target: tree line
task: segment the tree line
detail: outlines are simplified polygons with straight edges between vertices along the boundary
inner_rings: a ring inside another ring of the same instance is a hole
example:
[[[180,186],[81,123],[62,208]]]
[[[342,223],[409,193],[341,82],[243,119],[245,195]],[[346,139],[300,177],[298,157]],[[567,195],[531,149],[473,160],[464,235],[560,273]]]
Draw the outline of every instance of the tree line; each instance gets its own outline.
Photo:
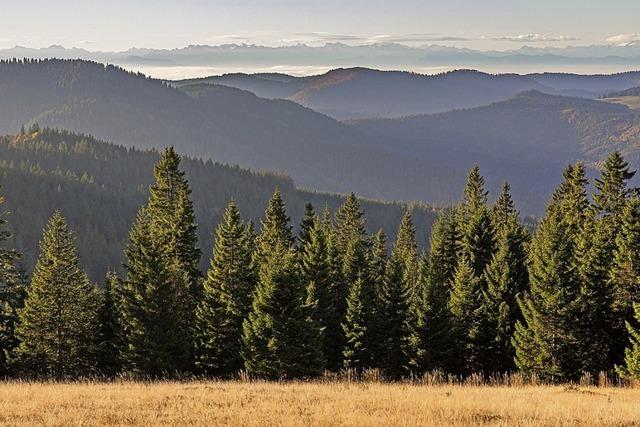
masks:
[[[242,371],[251,376],[270,379],[316,377],[327,371],[349,370],[358,374],[374,368],[390,379],[405,378],[436,370],[458,376],[519,372],[553,382],[574,381],[586,374],[604,373],[640,379],[640,195],[628,183],[635,173],[619,153],[613,152],[604,164],[591,200],[588,195],[585,168],[579,163],[568,166],[534,233],[522,224],[506,183],[495,203],[491,205],[478,167],[471,169],[461,204],[442,210],[432,230],[428,253],[420,253],[411,212],[406,211],[389,254],[385,232],[367,233],[365,215],[358,199],[352,193],[335,213],[308,204],[296,236],[279,189],[272,194],[259,229],[243,218],[235,201],[231,200],[216,231],[208,272],[202,275],[191,191],[174,149],[166,149],[154,169],[155,181],[130,230],[123,274],[108,273],[102,288],[92,283],[80,266],[73,233],[61,212],[54,213],[43,232],[37,264],[30,280],[18,267],[19,253],[9,249],[0,250],[0,373],[5,376],[70,378],[124,374],[150,378],[196,375],[230,378]]]

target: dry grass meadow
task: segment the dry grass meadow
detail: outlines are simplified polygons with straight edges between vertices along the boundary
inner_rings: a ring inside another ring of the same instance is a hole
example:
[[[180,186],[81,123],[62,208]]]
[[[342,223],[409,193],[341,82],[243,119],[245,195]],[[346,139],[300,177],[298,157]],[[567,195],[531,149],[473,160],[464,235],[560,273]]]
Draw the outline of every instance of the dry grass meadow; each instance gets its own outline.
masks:
[[[438,426],[498,425],[511,426],[550,425],[583,425],[640,426],[640,388],[560,386],[490,386],[434,385],[337,382],[322,383],[214,382],[167,382],[145,383],[124,381],[111,383],[0,383],[0,424],[5,425],[47,425],[58,426],[103,425],[150,426],[175,425],[240,425],[244,426],[297,425],[328,426],[336,425],[359,426],[373,425]]]

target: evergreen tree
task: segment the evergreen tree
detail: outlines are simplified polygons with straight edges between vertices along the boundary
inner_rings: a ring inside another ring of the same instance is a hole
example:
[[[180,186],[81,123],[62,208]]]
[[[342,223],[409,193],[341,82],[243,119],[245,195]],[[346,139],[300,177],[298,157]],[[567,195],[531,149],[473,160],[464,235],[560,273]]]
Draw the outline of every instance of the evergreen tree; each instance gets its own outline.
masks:
[[[507,372],[515,369],[514,361],[515,353],[512,343],[512,339],[516,322],[523,319],[517,301],[527,291],[529,284],[526,247],[528,239],[528,233],[519,223],[517,211],[511,209],[509,214],[500,218],[497,250],[485,272],[487,287],[484,298],[484,314],[488,321],[491,335],[489,364],[486,368],[493,372]],[[510,211],[500,209],[502,213]],[[497,222],[494,215],[494,224]]]
[[[352,192],[347,198],[342,206],[337,211],[335,217],[335,231],[339,239],[336,239],[335,245],[338,252],[342,255],[346,252],[348,244],[353,240],[362,240],[366,234],[364,212],[362,211],[360,203]]]
[[[613,244],[614,235],[610,227],[611,223],[603,218],[597,218],[591,213],[585,220],[582,231],[576,240],[575,253],[576,271],[580,281],[579,297],[576,302],[579,322],[577,337],[580,345],[579,360],[581,364],[581,371],[597,374],[602,371],[608,371],[613,367],[612,340],[615,329],[615,321],[612,309],[613,295],[612,288],[608,282],[609,273],[612,262]]]
[[[315,294],[309,295],[310,301],[317,301],[316,321],[324,331],[322,343],[322,349],[327,361],[326,366],[330,369],[336,369],[340,362],[341,330],[340,322],[336,315],[336,305],[334,284],[331,267],[331,262],[326,234],[327,230],[317,217],[310,230],[309,237],[301,248],[301,254],[299,259],[301,278],[301,282],[309,287]]]
[[[473,373],[486,371],[488,364],[489,332],[484,310],[483,290],[480,278],[476,275],[469,260],[464,254],[456,270],[449,304],[452,317],[453,333],[456,339],[456,350],[460,352],[455,357],[458,373]]]
[[[176,294],[161,243],[153,237],[151,219],[146,209],[141,209],[130,233],[129,243],[125,251],[126,263],[126,275],[119,292],[119,316],[123,330],[123,345],[121,356],[124,371],[134,374],[155,377],[174,374],[182,369],[181,357],[184,349],[178,336],[186,331],[179,329]]]
[[[600,178],[596,179],[595,186],[596,190],[593,196],[594,202],[594,206],[598,212],[608,215],[619,217],[622,213],[626,200],[633,191],[627,187],[628,181],[634,177],[636,171],[630,170],[629,165],[617,150],[612,152],[604,163]]]
[[[253,301],[252,310],[243,325],[243,348],[242,353],[246,370],[249,374],[272,379],[283,378],[313,377],[321,374],[324,367],[324,359],[321,347],[322,329],[316,322],[316,302],[307,300],[307,296],[315,293],[301,286],[297,272],[294,253],[289,247],[285,247],[277,240],[270,255],[261,265],[258,284]]]
[[[203,296],[196,310],[196,323],[195,345],[196,365],[198,369],[208,374],[228,376],[242,369],[243,363],[240,354],[242,331],[242,323],[251,309],[252,297],[255,286],[255,275],[252,270],[252,254],[247,239],[249,234],[241,219],[236,203],[232,200],[228,205],[222,222],[217,226],[211,265],[203,285]]]
[[[347,310],[343,325],[342,324],[345,338],[345,343],[343,351],[343,363],[345,368],[350,369],[354,369],[359,372],[365,369],[373,367],[374,361],[374,352],[370,345],[374,343],[370,338],[373,332],[372,325],[372,307],[368,306],[366,302],[368,300],[367,295],[371,291],[364,288],[371,286],[371,283],[367,283],[360,277],[351,287],[347,300]]]
[[[177,336],[179,351],[175,354],[177,366],[182,370],[191,369],[193,362],[193,342],[195,311],[196,305],[200,298],[201,289],[199,265],[201,253],[198,247],[195,217],[192,203],[190,199],[191,190],[180,166],[181,159],[172,146],[165,149],[159,161],[154,168],[155,183],[150,187],[150,195],[147,209],[151,224],[150,231],[161,245],[160,249],[168,276],[175,293],[175,314],[181,333]]]
[[[574,380],[579,377],[580,367],[575,358],[579,351],[576,333],[576,304],[579,294],[579,279],[574,269],[574,256],[569,224],[565,221],[561,207],[555,200],[550,205],[533,239],[530,250],[530,291],[519,301],[524,321],[517,321],[513,342],[516,353],[515,363],[520,370],[526,374],[535,374],[544,379],[551,380]]]
[[[381,342],[383,343],[384,353],[381,360],[381,367],[384,373],[391,378],[397,379],[415,372],[418,368],[415,364],[417,351],[419,347],[418,336],[414,328],[416,321],[411,305],[411,290],[403,279],[402,263],[396,254],[392,254],[387,264],[381,295]]]
[[[97,350],[95,345],[98,328],[97,316],[99,308],[99,300],[96,287],[90,283],[86,275],[79,266],[74,237],[61,213],[56,211],[47,224],[40,245],[40,253],[23,308],[19,312],[20,322],[16,330],[20,343],[15,352],[16,362],[21,370],[25,370],[27,373],[58,378],[94,374],[96,370],[96,360]]]
[[[624,366],[616,366],[616,369],[620,376],[636,380],[640,380],[640,328],[632,326],[631,322],[627,322],[626,325],[627,326],[630,338],[630,346],[625,349],[624,356]],[[640,324],[640,304],[634,304],[635,324]]]
[[[100,374],[109,377],[115,376],[121,369],[121,365],[119,357],[119,352],[121,348],[121,331],[118,318],[117,297],[116,293],[119,287],[119,279],[115,273],[108,272],[105,282],[105,286],[101,293],[101,303],[98,314],[98,326],[99,324],[97,339],[98,352],[97,367]]]
[[[302,219],[300,225],[300,230],[298,236],[298,248],[304,248],[305,244],[309,242],[310,238],[311,230],[313,228],[316,221],[316,215],[312,203],[305,203],[305,211]]]
[[[427,270],[425,277],[425,291],[423,307],[423,315],[425,326],[422,336],[422,346],[426,353],[424,368],[429,371],[437,369],[451,371],[455,368],[452,363],[455,359],[454,341],[455,337],[451,334],[452,320],[448,305],[457,264],[458,238],[456,227],[455,213],[451,210],[443,210],[434,225],[430,239],[430,246],[429,258],[426,266]]]
[[[491,211],[491,217],[493,228],[497,237],[506,229],[510,228],[511,217],[519,215],[518,214],[510,192],[511,188],[508,182],[504,182],[502,190]]]
[[[403,279],[412,290],[413,298],[417,304],[420,298],[420,290],[417,289],[419,282],[419,264],[418,245],[416,239],[416,230],[412,220],[411,212],[407,210],[402,219],[398,230],[394,250],[397,256],[401,260],[403,271]]]
[[[9,372],[9,367],[8,360],[10,355],[19,343],[15,330],[19,319],[18,312],[23,307],[26,294],[26,289],[27,285],[25,276],[18,265],[21,256],[18,251],[1,246],[0,249],[0,377],[6,376]],[[0,244],[4,244],[12,235],[4,228],[6,224],[5,213],[0,214]],[[0,196],[0,204],[4,203],[4,199]]]
[[[289,248],[293,243],[292,227],[289,224],[290,219],[287,215],[284,203],[280,191],[277,187],[269,201],[262,224],[262,229],[256,240],[256,252],[255,254],[257,262],[262,262],[271,255],[270,251],[279,245],[283,248]]]
[[[623,209],[620,221],[620,229],[615,244],[613,264],[610,273],[610,283],[614,292],[612,306],[614,317],[613,354],[619,357],[614,359],[615,363],[619,364],[623,363],[621,356],[625,347],[628,343],[628,333],[625,329],[625,323],[633,320],[633,305],[640,302],[640,197],[631,197]]]

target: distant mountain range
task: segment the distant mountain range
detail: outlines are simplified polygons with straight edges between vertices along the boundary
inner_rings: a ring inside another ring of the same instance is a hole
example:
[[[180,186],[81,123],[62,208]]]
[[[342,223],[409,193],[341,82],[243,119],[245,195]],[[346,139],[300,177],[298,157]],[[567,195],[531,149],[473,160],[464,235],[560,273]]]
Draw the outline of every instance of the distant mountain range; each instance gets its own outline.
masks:
[[[505,99],[523,91],[534,90],[551,94],[595,98],[609,92],[623,90],[640,84],[640,71],[605,75],[585,75],[552,73],[521,75],[513,74],[489,74],[471,70],[462,70],[433,75],[427,75],[405,72],[387,72],[362,68],[335,69],[324,74],[305,77],[297,77],[281,74],[229,74],[198,79],[189,79],[172,83],[179,87],[196,83],[216,84],[247,90],[261,97],[289,99],[327,115],[340,119],[387,117],[398,117],[415,114],[426,114],[480,106]]]
[[[341,43],[328,43],[322,46],[298,45],[275,47],[242,44],[206,45],[193,45],[177,49],[153,49],[133,48],[119,52],[95,52],[78,48],[67,49],[58,45],[40,49],[18,46],[0,51],[0,59],[19,58],[50,58],[83,59],[114,64],[163,78],[187,74],[192,77],[230,72],[282,71],[305,75],[324,72],[337,67],[362,66],[381,69],[404,70],[430,73],[461,68],[471,68],[494,72],[517,72],[522,73],[545,70],[596,73],[640,69],[640,44],[614,45],[598,45],[558,48],[525,46],[519,49],[504,51],[483,51],[435,45],[415,47],[392,43],[383,43],[353,46]]]
[[[515,197],[524,213],[540,214],[553,187],[559,182],[563,167],[569,162],[584,160],[592,173],[611,150],[618,147],[637,168],[640,154],[640,115],[622,104],[542,93],[540,85],[555,91],[576,90],[598,92],[607,87],[637,86],[637,73],[594,77],[563,75],[521,76],[494,76],[473,72],[450,73],[434,79],[434,94],[422,92],[423,103],[433,110],[450,108],[453,101],[459,110],[399,118],[382,118],[341,122],[289,100],[265,99],[239,89],[195,81],[179,83],[179,88],[113,67],[84,61],[56,60],[0,63],[0,133],[17,132],[23,124],[35,123],[94,135],[101,139],[143,149],[173,145],[182,153],[256,169],[286,172],[302,187],[331,192],[355,192],[366,197],[391,200],[421,200],[435,205],[458,200],[468,169],[476,162],[481,168],[494,195],[505,179],[512,182]],[[383,110],[404,96],[420,108],[420,103],[401,85],[394,89],[380,82],[378,97],[351,84],[341,97],[342,84],[326,85],[333,97],[322,98],[312,91],[309,99],[331,99],[351,106],[357,95]],[[369,78],[389,78],[389,82],[408,81],[414,86],[422,77],[357,69],[370,90],[376,89]],[[270,75],[261,77],[272,82],[275,88],[293,81],[290,76]],[[474,107],[484,99],[492,104]],[[536,90],[529,90],[524,82],[530,82]]]

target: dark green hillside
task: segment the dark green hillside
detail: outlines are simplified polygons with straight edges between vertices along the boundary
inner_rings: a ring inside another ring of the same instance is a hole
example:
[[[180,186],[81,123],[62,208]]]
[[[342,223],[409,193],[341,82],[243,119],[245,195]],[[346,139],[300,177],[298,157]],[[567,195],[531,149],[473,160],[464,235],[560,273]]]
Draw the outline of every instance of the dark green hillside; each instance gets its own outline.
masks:
[[[153,166],[159,158],[156,151],[141,151],[98,141],[91,137],[45,129],[41,131],[0,137],[0,184],[5,195],[7,208],[11,211],[10,224],[14,232],[17,246],[24,251],[27,268],[32,266],[36,255],[37,243],[45,223],[55,209],[60,209],[68,219],[77,236],[80,254],[94,280],[101,279],[108,268],[118,268],[121,263],[122,248],[137,210],[146,200],[149,186],[153,178]],[[259,173],[207,161],[185,159],[182,165],[192,186],[201,245],[205,254],[209,255],[214,227],[221,218],[228,200],[235,197],[243,214],[252,219],[258,224],[270,196],[277,186],[281,189],[291,217],[296,224],[302,216],[305,202],[310,201],[320,210],[326,205],[334,211],[344,200],[339,196],[297,190],[292,179],[282,175]],[[382,227],[392,236],[403,214],[404,205],[366,201],[362,204],[366,210],[371,231]],[[430,208],[417,207],[414,218],[421,232],[419,236],[422,245],[426,243],[426,234],[435,216]]]

